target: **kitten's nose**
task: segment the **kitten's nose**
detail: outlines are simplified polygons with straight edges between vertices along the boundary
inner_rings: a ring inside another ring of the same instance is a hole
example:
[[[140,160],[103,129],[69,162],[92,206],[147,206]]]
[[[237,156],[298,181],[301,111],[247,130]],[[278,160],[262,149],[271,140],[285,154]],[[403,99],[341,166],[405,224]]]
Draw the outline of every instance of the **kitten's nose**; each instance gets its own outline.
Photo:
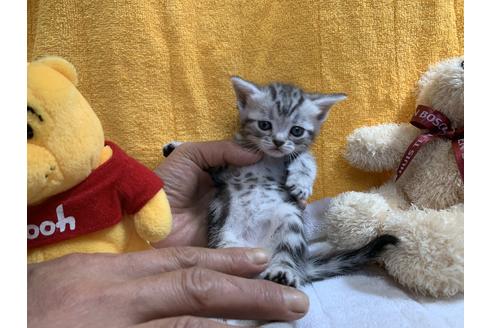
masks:
[[[285,144],[285,141],[273,139],[273,144],[274,142],[275,146],[280,147],[284,144]]]

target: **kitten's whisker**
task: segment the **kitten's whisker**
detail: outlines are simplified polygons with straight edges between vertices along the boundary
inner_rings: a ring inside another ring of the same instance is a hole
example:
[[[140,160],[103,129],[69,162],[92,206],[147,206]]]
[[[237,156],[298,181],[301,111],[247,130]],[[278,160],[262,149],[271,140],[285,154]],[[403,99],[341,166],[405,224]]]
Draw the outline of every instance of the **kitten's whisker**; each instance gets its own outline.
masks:
[[[246,140],[241,143],[241,147],[242,146],[247,149],[254,152],[260,152],[261,150],[257,145],[251,142]]]

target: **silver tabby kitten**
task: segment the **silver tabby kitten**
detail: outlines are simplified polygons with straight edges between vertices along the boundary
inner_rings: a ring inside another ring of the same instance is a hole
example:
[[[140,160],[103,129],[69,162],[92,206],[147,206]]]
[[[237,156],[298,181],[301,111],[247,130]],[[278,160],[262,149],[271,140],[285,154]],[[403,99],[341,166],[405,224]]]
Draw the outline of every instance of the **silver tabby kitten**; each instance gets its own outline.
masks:
[[[208,235],[210,248],[239,247],[261,247],[269,250],[272,256],[269,266],[259,277],[297,288],[305,283],[345,273],[355,269],[377,255],[388,244],[395,244],[397,240],[391,236],[381,236],[360,249],[334,254],[323,254],[310,257],[308,253],[308,243],[304,237],[303,211],[301,204],[305,202],[311,194],[316,174],[316,163],[309,149],[333,105],[346,98],[345,93],[319,94],[307,93],[292,85],[275,83],[265,86],[259,86],[235,76],[232,80],[237,99],[241,126],[235,140],[244,147],[263,153],[263,159],[251,166],[218,168],[212,174],[218,190],[210,206]],[[180,143],[170,143],[163,149],[166,156]]]

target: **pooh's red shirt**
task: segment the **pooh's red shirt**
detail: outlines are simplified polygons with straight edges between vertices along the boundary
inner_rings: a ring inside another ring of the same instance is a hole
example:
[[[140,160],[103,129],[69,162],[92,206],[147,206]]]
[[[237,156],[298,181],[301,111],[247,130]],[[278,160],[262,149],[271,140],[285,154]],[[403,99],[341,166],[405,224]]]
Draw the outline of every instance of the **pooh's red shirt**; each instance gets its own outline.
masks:
[[[124,213],[133,214],[139,211],[163,186],[163,182],[150,170],[129,156],[114,143],[107,141],[106,143],[112,150],[112,157],[96,169],[82,182],[69,190],[54,196],[40,204],[28,207],[27,243],[29,249],[73,238],[110,227],[120,222]]]

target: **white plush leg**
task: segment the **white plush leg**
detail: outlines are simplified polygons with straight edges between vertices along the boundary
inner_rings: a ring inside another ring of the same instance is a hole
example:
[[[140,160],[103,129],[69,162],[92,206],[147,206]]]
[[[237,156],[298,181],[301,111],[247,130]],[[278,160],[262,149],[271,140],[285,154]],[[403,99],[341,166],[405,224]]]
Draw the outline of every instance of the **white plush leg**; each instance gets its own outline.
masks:
[[[331,203],[324,215],[327,225],[327,238],[334,247],[338,249],[353,249],[361,247],[377,236],[381,231],[382,222],[386,219],[391,212],[391,210],[386,201],[381,195],[373,193],[353,192],[347,192],[339,195],[332,199]]]
[[[377,194],[383,197],[390,208],[392,209],[407,210],[410,206],[403,193],[399,187],[395,183],[393,179],[391,179],[384,184],[378,187],[373,188],[369,190],[369,193]]]
[[[435,210],[427,209],[421,210],[414,208],[407,211],[395,212],[383,225],[384,232],[394,235],[400,239],[400,244],[387,250],[383,255],[383,260],[388,273],[395,277],[397,281],[411,289],[422,294],[437,297],[448,297],[464,290],[464,248],[463,237],[464,230],[463,223],[464,216],[462,204],[445,210]]]

